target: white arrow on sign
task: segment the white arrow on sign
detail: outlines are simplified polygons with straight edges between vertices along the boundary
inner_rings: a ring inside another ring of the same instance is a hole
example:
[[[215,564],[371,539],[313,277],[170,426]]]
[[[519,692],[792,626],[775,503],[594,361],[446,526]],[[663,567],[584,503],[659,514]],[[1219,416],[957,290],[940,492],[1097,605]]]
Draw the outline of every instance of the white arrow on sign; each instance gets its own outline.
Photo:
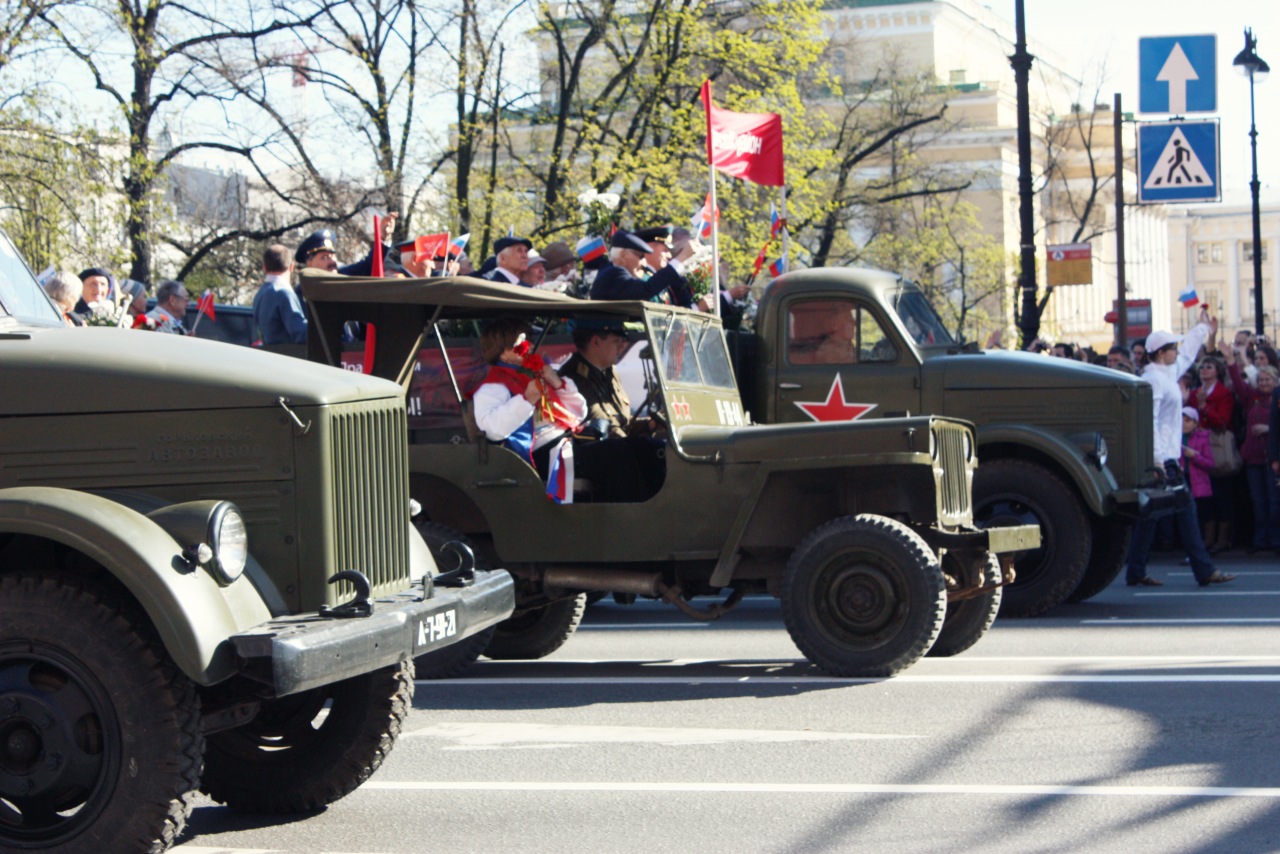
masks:
[[[1175,42],[1169,55],[1156,77],[1157,81],[1166,82],[1169,88],[1168,104],[1169,112],[1175,114],[1186,113],[1186,96],[1187,82],[1200,79],[1179,43]]]

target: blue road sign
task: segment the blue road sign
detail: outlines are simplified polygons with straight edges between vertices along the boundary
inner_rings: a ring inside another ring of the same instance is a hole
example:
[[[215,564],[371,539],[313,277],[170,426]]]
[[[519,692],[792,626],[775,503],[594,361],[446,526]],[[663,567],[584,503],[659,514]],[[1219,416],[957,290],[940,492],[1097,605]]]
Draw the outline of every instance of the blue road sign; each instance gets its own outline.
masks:
[[[1184,122],[1138,123],[1138,199],[1139,203],[1213,202],[1221,200],[1218,120]]]
[[[1139,39],[1139,112],[1154,113],[1184,114],[1216,111],[1216,35],[1145,37]]]

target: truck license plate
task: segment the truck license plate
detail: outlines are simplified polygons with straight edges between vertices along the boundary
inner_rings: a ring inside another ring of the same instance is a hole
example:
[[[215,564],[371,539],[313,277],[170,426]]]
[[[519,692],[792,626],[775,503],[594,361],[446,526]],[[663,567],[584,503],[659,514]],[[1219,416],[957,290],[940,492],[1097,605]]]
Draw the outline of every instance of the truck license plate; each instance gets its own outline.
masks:
[[[456,635],[457,629],[456,610],[452,608],[423,618],[419,624],[415,649],[436,644]]]

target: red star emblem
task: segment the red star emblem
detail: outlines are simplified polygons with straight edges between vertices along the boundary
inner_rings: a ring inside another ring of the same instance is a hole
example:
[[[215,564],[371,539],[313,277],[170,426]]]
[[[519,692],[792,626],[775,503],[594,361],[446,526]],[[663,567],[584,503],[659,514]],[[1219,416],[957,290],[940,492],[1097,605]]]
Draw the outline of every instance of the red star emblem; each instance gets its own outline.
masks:
[[[878,404],[849,403],[845,400],[841,377],[837,372],[825,401],[821,402],[795,402],[796,406],[806,413],[813,421],[843,421],[856,420],[875,408]]]

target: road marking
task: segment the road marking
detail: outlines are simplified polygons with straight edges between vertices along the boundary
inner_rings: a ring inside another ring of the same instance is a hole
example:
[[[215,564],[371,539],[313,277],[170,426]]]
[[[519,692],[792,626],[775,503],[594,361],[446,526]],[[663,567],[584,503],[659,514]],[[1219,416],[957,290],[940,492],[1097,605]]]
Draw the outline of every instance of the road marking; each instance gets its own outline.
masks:
[[[576,631],[591,630],[656,630],[703,629],[711,627],[711,622],[687,622],[661,623],[627,624],[580,624]]]
[[[919,737],[912,735],[807,731],[652,727],[461,722],[437,724],[402,733],[406,737],[424,737],[453,741],[456,745],[445,749],[457,750],[570,746],[606,743],[610,744],[629,743],[657,744],[673,746],[750,743],[785,743],[903,739]]]
[[[795,794],[905,794],[928,795],[1002,795],[1028,797],[1059,796],[1078,796],[1188,798],[1230,798],[1243,797],[1280,799],[1280,787],[1258,788],[1232,787],[1152,786],[1016,785],[948,784],[699,783],[657,782],[526,782],[414,781],[397,782],[369,781],[360,788],[364,791],[474,791],[688,793]]]
[[[642,685],[779,684],[841,684],[850,685],[884,683],[902,684],[922,683],[1017,683],[1040,684],[1069,683],[1104,683],[1127,684],[1150,683],[1280,683],[1280,674],[1235,674],[1213,675],[1196,674],[1118,675],[1050,674],[1022,675],[901,675],[889,678],[849,678],[815,675],[782,675],[764,676],[717,676],[707,675],[556,677],[514,677],[464,678],[441,680],[417,680],[419,684],[436,691],[446,687],[487,686]]]
[[[1135,593],[1134,595],[1140,597],[1158,597],[1181,596],[1208,597],[1235,596],[1280,596],[1280,591],[1256,591],[1234,590],[1222,590],[1208,591],[1198,590],[1196,591],[1168,591]]]
[[[1280,624],[1280,618],[1110,618],[1104,619],[1081,620],[1081,625],[1218,625],[1241,624]]]

